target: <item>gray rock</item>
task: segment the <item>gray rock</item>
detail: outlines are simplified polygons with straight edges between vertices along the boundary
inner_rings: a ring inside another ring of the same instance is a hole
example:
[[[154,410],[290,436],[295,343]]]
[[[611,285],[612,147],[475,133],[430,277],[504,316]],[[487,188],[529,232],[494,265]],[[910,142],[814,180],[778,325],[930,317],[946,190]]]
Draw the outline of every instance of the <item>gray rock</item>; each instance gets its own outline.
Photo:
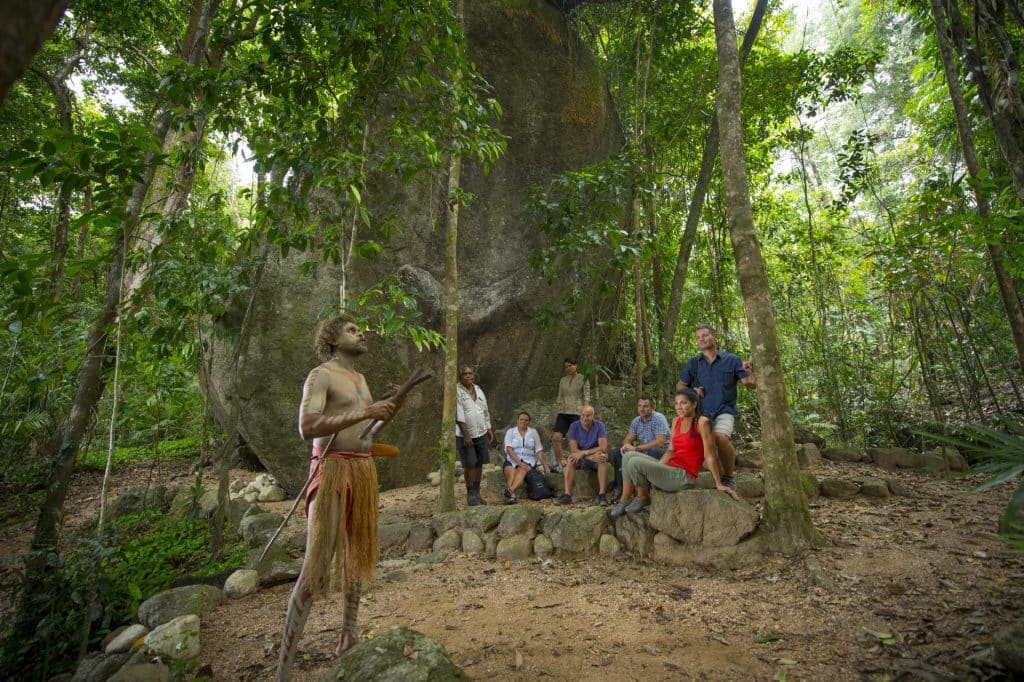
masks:
[[[385,570],[392,570],[406,567],[410,565],[411,561],[408,559],[392,559],[388,560],[383,560],[378,562],[378,568]]]
[[[462,533],[461,543],[463,552],[467,554],[477,554],[482,553],[485,549],[485,544],[478,532],[472,529],[465,529]]]
[[[258,571],[251,569],[241,569],[232,573],[224,583],[224,593],[227,598],[239,598],[255,592],[258,588],[259,584],[259,575]]]
[[[109,679],[109,682],[169,682],[171,675],[170,669],[165,665],[158,663],[144,662],[146,663],[130,663],[126,665],[119,670]]]
[[[653,539],[656,531],[650,526],[650,514],[639,514],[625,514],[614,521],[614,528],[616,536],[626,551],[644,557],[651,556]]]
[[[533,540],[533,553],[539,557],[548,556],[554,552],[554,547],[550,539],[544,535],[536,535]]]
[[[600,537],[599,544],[599,552],[601,556],[608,558],[613,558],[620,555],[622,552],[622,547],[619,541],[615,536],[608,534],[604,534]]]
[[[507,508],[503,506],[487,505],[470,507],[462,511],[462,524],[458,527],[475,529],[481,533],[485,533],[490,531],[497,527],[501,519]]]
[[[794,439],[797,444],[814,444],[818,449],[822,449],[826,447],[826,440],[809,430],[801,427],[794,427]]]
[[[599,483],[596,471],[584,470],[577,470],[571,494],[575,502],[583,501],[588,502],[594,499],[598,493],[599,489]],[[612,479],[609,476],[609,488]]]
[[[893,479],[884,479],[891,493],[895,496],[910,496],[910,492],[900,481]]]
[[[824,497],[834,499],[851,499],[860,493],[860,488],[856,483],[846,480],[831,478],[827,478],[820,481],[820,494]]]
[[[654,529],[666,534],[684,544],[711,547],[723,547],[737,544],[756,529],[758,522],[758,513],[745,502],[734,500],[721,491],[690,490],[668,493],[654,489],[651,496],[650,523]]]
[[[280,526],[284,518],[281,514],[270,512],[263,512],[244,516],[239,524],[239,535],[253,547],[263,547]]]
[[[159,656],[177,660],[197,658],[200,652],[200,620],[197,615],[187,614],[173,619],[155,628],[144,639],[146,648]]]
[[[463,526],[463,517],[461,511],[454,511],[433,514],[431,522],[434,534],[438,536],[451,529],[461,529]]]
[[[816,444],[812,443],[802,443],[797,446],[796,452],[799,466],[803,469],[816,469],[820,466],[822,458],[821,452]]]
[[[580,511],[556,511],[545,516],[542,525],[543,533],[548,536],[555,548],[561,551],[576,553],[589,552],[593,550],[607,527],[608,521],[604,507],[593,506]]]
[[[238,493],[242,491],[246,486],[247,482],[241,479],[236,479],[229,484],[229,491],[232,493]]]
[[[484,556],[489,559],[495,559],[497,552],[498,535],[497,531],[493,531],[484,535],[484,539],[485,545]]]
[[[420,556],[416,561],[416,565],[428,565],[442,562],[448,558],[448,552],[442,551],[433,551]]]
[[[1015,623],[999,630],[995,634],[993,640],[993,648],[996,659],[1009,671],[1015,675],[1024,675],[1024,619],[1020,619]]]
[[[502,561],[524,560],[530,558],[533,547],[533,543],[532,539],[523,535],[517,535],[499,540],[496,547],[496,560]]]
[[[84,657],[77,667],[72,678],[72,682],[105,682],[129,660],[131,653],[102,654],[98,653],[92,653]]]
[[[743,474],[737,473],[735,480],[737,494],[744,499],[754,499],[764,497],[764,484],[759,475],[753,474]]]
[[[429,549],[432,545],[434,535],[431,526],[416,523],[410,527],[407,543],[407,548],[409,552],[420,552]]]
[[[165,510],[169,507],[166,501],[167,487],[163,485],[149,486],[133,486],[122,491],[114,501],[109,504],[108,510],[109,518],[113,519],[132,514],[138,514],[147,509]]]
[[[212,516],[218,506],[219,495],[217,488],[206,488],[199,498],[198,504],[203,516],[207,518]]]
[[[747,449],[737,453],[735,465],[738,468],[742,468],[763,469],[764,465],[763,456],[760,450],[751,449]]]
[[[710,490],[715,489],[715,485],[713,477],[709,471],[703,470],[698,473],[698,475],[695,484],[698,489]]]
[[[956,472],[965,472],[969,471],[969,465],[965,457],[961,454],[957,448],[950,446],[938,447],[931,451],[925,454],[941,457],[945,459],[950,470]]]
[[[918,453],[905,448],[868,448],[866,452],[875,465],[881,468],[893,471],[899,469],[914,469],[919,468],[919,463],[917,459]]]
[[[323,678],[323,682],[336,682],[340,680],[371,680],[379,682],[467,682],[471,679],[454,664],[442,645],[420,633],[410,629],[397,627],[387,630],[375,638],[361,642],[347,652],[330,670]]]
[[[138,621],[152,630],[172,620],[185,615],[194,615],[201,616],[219,605],[225,599],[222,589],[207,585],[191,585],[171,589],[150,597],[140,605],[137,615]]]
[[[851,462],[853,463],[865,461],[868,457],[864,450],[856,448],[823,448],[821,452],[822,457],[831,461],[844,462]]]
[[[253,567],[258,572],[260,586],[264,588],[296,580],[301,570],[303,559],[299,557],[294,557],[281,547],[274,545],[268,552],[266,557]],[[249,565],[253,565],[263,548],[257,548],[251,553]]]
[[[426,478],[429,483],[434,486],[439,486],[441,481],[441,473],[438,471],[432,471],[427,473]]]
[[[861,477],[856,481],[860,488],[860,493],[865,497],[877,499],[885,499],[891,497],[891,492],[885,480],[872,477]]]
[[[406,544],[413,524],[408,522],[382,524],[378,526],[378,543],[380,551],[399,548]]]
[[[461,534],[457,529],[452,528],[439,535],[433,544],[433,552],[458,550],[461,545]]]
[[[258,501],[263,502],[279,502],[288,498],[284,489],[276,484],[273,485],[268,485],[262,488],[258,496]]]
[[[304,550],[307,542],[307,529],[304,527],[288,528],[287,525],[277,540],[283,547]]]
[[[543,511],[535,506],[517,505],[506,509],[497,528],[499,538],[506,538],[516,535],[524,535],[531,538],[536,535],[538,523],[543,516]]]
[[[513,4],[492,1],[465,3],[464,23],[468,54],[505,110],[497,124],[508,138],[508,150],[484,173],[481,165],[467,158],[462,169],[462,189],[477,198],[460,219],[460,228],[473,237],[460,247],[460,257],[469,264],[460,275],[459,330],[471,350],[471,362],[487,368],[484,385],[493,415],[506,415],[542,387],[550,403],[567,347],[587,348],[588,356],[597,357],[601,349],[592,345],[588,308],[562,317],[557,327],[540,329],[527,311],[560,300],[563,291],[527,266],[531,249],[543,240],[537,217],[522,210],[528,188],[545,185],[557,174],[608,158],[620,150],[623,137],[598,63],[559,10],[546,0],[520,0]],[[287,257],[269,259],[250,316],[252,333],[234,383],[231,344],[215,343],[203,391],[220,423],[229,425],[232,385],[241,397],[238,429],[257,456],[285,489],[295,494],[305,482],[309,452],[294,436],[294,410],[302,380],[314,363],[307,350],[315,323],[324,314],[324,301],[336,300],[339,267],[324,261],[312,277],[299,271],[313,254],[294,252]],[[446,177],[426,174],[418,182],[403,184],[397,174],[367,168],[376,177],[361,197],[375,220],[392,217],[402,225],[401,237],[374,260],[354,263],[348,275],[349,292],[362,292],[386,274],[402,273],[416,289],[423,325],[436,329],[443,318],[443,231],[435,228],[445,211]],[[410,394],[401,417],[380,436],[408,453],[426,452],[439,441],[441,403],[435,391],[421,387]],[[420,352],[411,344],[390,339],[371,348],[359,365],[372,387],[409,375],[414,364],[442,376],[443,352]],[[435,466],[433,457],[379,458],[381,486],[386,489],[420,482]],[[332,197],[322,197],[313,208],[326,225],[347,221],[348,207]],[[237,307],[217,320],[218,332],[233,336],[242,321]],[[387,158],[386,136],[372,134],[370,158]],[[508,362],[509,347],[531,349],[525,362]]]
[[[141,624],[131,624],[120,630],[119,634],[106,644],[104,651],[107,654],[120,653],[129,652],[136,644],[142,638],[149,633],[149,629],[145,626]]]

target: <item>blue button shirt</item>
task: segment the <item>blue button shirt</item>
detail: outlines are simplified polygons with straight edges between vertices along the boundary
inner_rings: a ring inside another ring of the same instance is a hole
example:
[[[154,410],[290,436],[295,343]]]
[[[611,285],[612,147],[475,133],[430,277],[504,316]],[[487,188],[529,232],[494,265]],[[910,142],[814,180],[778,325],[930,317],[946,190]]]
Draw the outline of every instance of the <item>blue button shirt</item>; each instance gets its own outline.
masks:
[[[685,365],[679,380],[692,388],[703,388],[704,396],[701,403],[703,415],[712,420],[720,414],[726,413],[736,416],[737,382],[751,374],[743,366],[742,361],[734,354],[726,352],[719,352],[713,362],[709,363],[703,354],[697,356],[695,364],[692,360]],[[693,374],[696,367],[696,376]]]
[[[669,428],[667,420],[665,416],[655,410],[646,422],[639,416],[635,417],[631,423],[629,431],[636,436],[636,443],[640,445],[654,441],[658,435],[664,435],[667,440],[669,433]]]

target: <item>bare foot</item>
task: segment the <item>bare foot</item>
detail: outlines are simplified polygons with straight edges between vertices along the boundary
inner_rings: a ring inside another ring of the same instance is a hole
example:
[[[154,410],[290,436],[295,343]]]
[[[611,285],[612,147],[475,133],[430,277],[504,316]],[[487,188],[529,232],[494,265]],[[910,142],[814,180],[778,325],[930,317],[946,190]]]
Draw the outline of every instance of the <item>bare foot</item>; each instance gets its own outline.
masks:
[[[347,632],[343,631],[338,644],[335,650],[336,657],[340,657],[350,649],[359,643],[358,637],[354,635],[351,635]]]

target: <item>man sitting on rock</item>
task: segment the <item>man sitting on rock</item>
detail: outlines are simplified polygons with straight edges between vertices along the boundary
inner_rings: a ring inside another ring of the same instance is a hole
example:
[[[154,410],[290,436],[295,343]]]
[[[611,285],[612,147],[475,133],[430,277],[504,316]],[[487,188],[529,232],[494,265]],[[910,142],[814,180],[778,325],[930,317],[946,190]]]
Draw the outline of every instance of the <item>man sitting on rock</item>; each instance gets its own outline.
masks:
[[[597,505],[608,506],[606,494],[608,472],[607,437],[605,425],[594,417],[594,408],[588,404],[581,409],[580,420],[571,424],[568,433],[570,452],[564,464],[564,476],[565,492],[556,499],[555,504],[560,506],[573,503],[571,493],[577,469],[596,470],[598,474],[599,492],[595,501]]]
[[[653,399],[647,394],[639,396],[637,410],[638,416],[634,418],[620,448],[613,450],[612,455],[614,470],[614,486],[613,497],[618,498],[623,486],[622,470],[623,454],[630,452],[637,452],[648,456],[655,460],[659,460],[665,450],[669,429],[666,416],[654,410]],[[639,444],[633,445],[637,440]]]

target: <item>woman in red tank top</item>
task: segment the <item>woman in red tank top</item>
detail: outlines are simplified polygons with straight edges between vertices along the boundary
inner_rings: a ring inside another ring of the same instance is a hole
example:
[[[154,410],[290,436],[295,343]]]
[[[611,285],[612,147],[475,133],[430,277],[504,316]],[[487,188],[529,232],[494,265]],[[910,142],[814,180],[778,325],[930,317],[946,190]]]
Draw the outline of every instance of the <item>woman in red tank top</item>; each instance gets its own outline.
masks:
[[[733,491],[722,484],[719,465],[713,450],[704,444],[713,442],[708,420],[699,418],[699,397],[692,389],[683,388],[676,392],[675,402],[676,418],[672,421],[670,445],[658,462],[646,456],[634,457],[635,453],[624,453],[623,466],[623,487],[622,496],[610,513],[613,519],[627,513],[633,513],[641,510],[650,504],[650,489],[652,485],[657,489],[672,492],[692,487],[702,465],[706,463],[716,483],[716,488],[738,499]],[[633,497],[634,488],[638,496]]]

